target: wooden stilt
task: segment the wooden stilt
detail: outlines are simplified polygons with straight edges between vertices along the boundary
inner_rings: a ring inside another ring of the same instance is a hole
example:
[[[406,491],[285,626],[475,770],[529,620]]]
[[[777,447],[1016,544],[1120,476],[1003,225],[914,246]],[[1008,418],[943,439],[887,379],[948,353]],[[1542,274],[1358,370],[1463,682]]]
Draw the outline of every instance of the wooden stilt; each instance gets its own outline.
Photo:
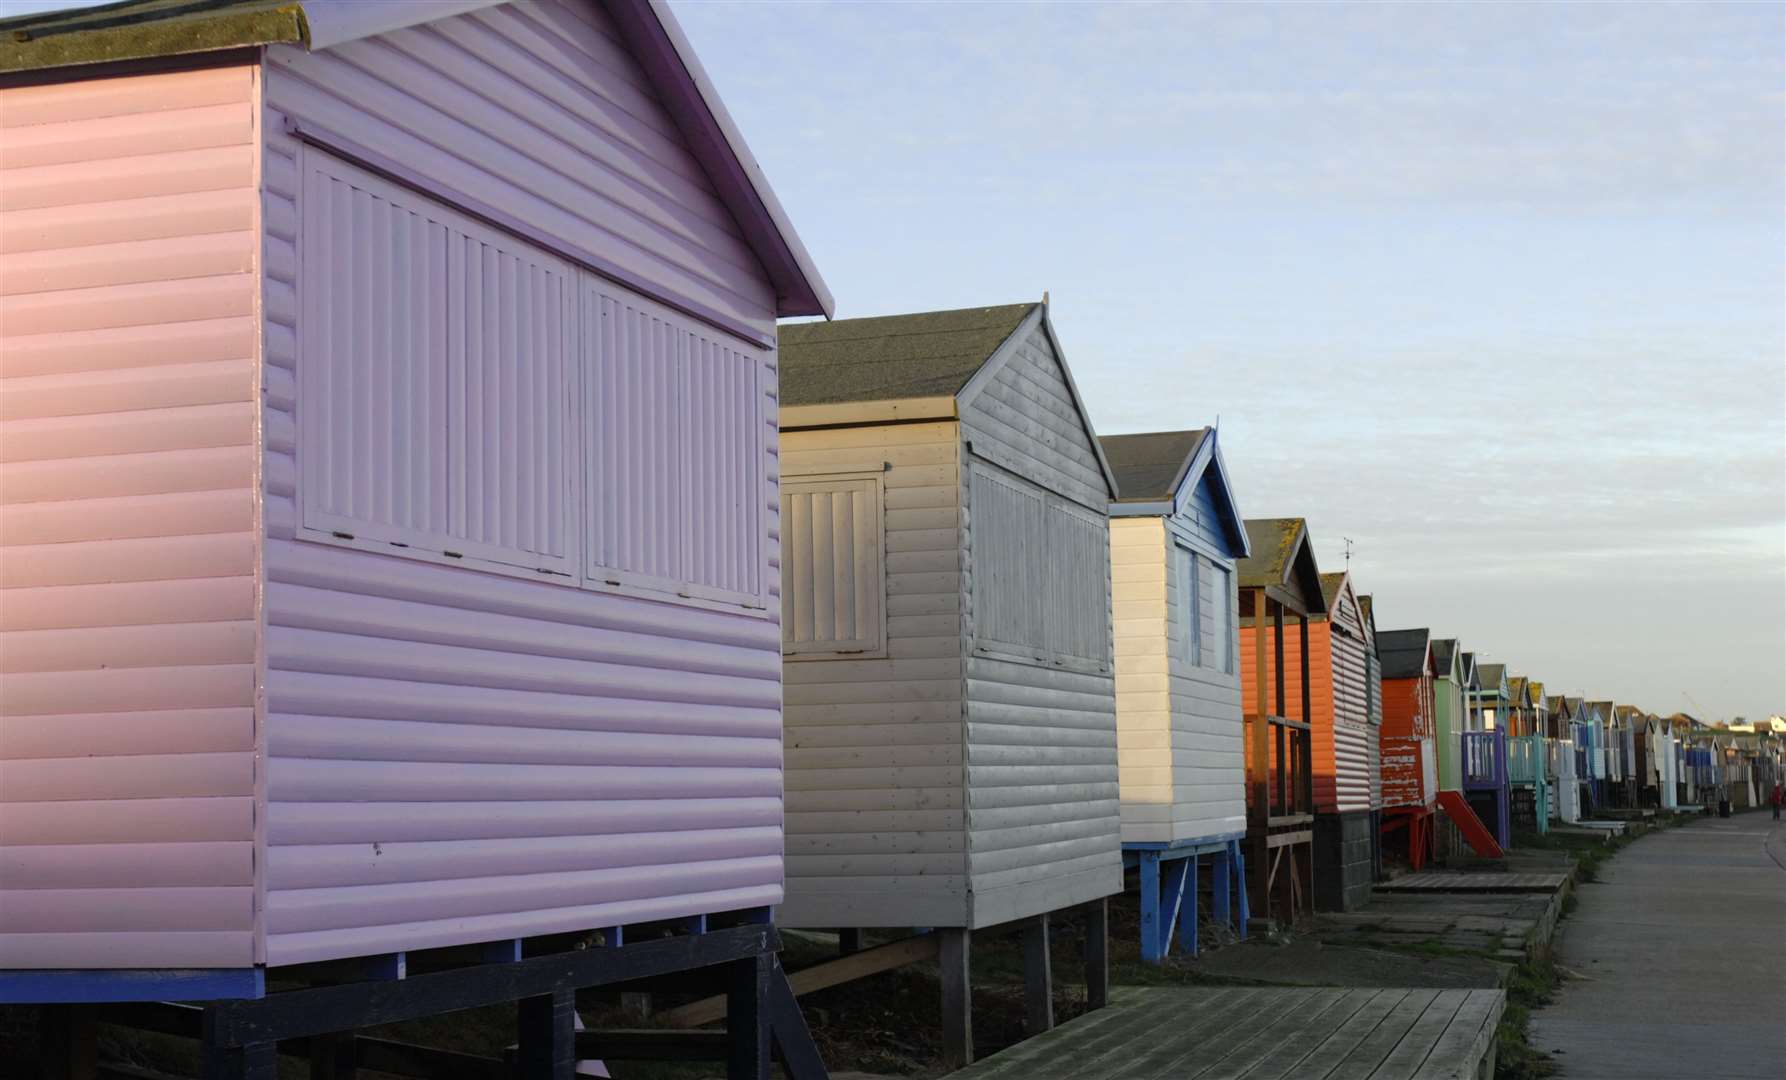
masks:
[[[518,1043],[516,1073],[521,1080],[573,1080],[575,1073],[575,1007],[574,992],[567,989],[521,999],[517,1004],[517,1025]]]
[[[97,1071],[97,1024],[94,1011],[89,1005],[50,1005],[42,1007],[40,1025],[41,1074],[44,1080],[93,1080]]]
[[[1022,940],[1025,985],[1026,1033],[1033,1036],[1054,1027],[1052,992],[1052,972],[1049,942],[1050,934],[1050,916],[1046,912],[1024,928]]]
[[[838,929],[840,955],[849,955],[862,950],[862,932],[860,928],[848,927]]]
[[[315,1036],[310,1039],[308,1047],[310,1080],[354,1080],[357,1070],[357,1059],[354,1033],[350,1031]]]
[[[964,928],[940,928],[934,931],[940,935],[939,964],[942,996],[943,1048],[945,1064],[951,1068],[960,1068],[972,1063],[974,1058],[971,1001],[970,960],[971,931]]]
[[[1193,855],[1181,861],[1184,868],[1181,889],[1181,901],[1178,916],[1180,946],[1193,958],[1198,954],[1198,876],[1199,856]]]
[[[731,1080],[767,1080],[771,1053],[771,1032],[768,1005],[771,981],[777,961],[771,952],[734,961],[730,965],[727,990],[727,1027],[729,1042],[727,1078]]]
[[[1108,960],[1108,916],[1107,899],[1101,898],[1086,905],[1085,961],[1088,1010],[1101,1008],[1108,1004],[1109,969]]]

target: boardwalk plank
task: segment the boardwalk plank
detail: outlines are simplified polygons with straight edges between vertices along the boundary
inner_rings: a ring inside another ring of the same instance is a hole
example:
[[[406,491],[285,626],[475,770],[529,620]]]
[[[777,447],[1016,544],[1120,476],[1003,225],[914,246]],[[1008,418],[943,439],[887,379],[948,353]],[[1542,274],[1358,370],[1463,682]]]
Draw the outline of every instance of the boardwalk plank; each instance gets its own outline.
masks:
[[[1305,1059],[1333,1033],[1344,1028],[1357,1015],[1377,999],[1394,992],[1371,988],[1352,989],[1330,1008],[1318,1016],[1309,1016],[1297,1029],[1281,1040],[1262,1058],[1241,1076],[1240,1080],[1280,1080],[1290,1070]]]
[[[1470,995],[1470,990],[1443,990],[1429,1007],[1407,1032],[1378,1068],[1370,1080],[1412,1080],[1413,1075],[1429,1056],[1433,1045],[1445,1031]]]
[[[955,1076],[963,1080],[980,1080],[991,1077],[1023,1075],[1029,1080],[1045,1080],[1057,1076],[1092,1077],[1105,1074],[1099,1071],[1122,1060],[1124,1052],[1131,1052],[1138,1038],[1150,1032],[1172,1027],[1172,1018],[1181,1012],[1185,1004],[1168,995],[1137,997],[1132,1004],[1106,1006],[1102,1011],[1112,1014],[1108,1021],[1093,1028],[1081,1022],[1097,1016],[1095,1012],[1014,1046]]]
[[[1151,1060],[1145,1059],[1127,1074],[1135,1080],[1147,1080],[1154,1077],[1189,1080],[1244,1045],[1257,1033],[1269,1027],[1285,1015],[1302,1009],[1319,992],[1310,987],[1289,991],[1275,991],[1261,995],[1254,1008],[1222,1028],[1220,1038],[1212,1038],[1187,1046],[1185,1039],[1176,1039],[1147,1058],[1166,1058],[1162,1065],[1153,1068]],[[1165,1056],[1172,1051],[1178,1051],[1172,1057]]]
[[[1182,1076],[1195,1076],[1202,1080],[1235,1080],[1266,1059],[1288,1038],[1292,1038],[1309,1024],[1319,1022],[1351,996],[1351,991],[1337,988],[1321,989],[1300,1008],[1282,1011],[1277,1020],[1200,1073],[1185,1072]]]
[[[1284,1080],[1323,1080],[1346,1056],[1369,1036],[1412,991],[1404,989],[1385,989],[1368,1003],[1285,1073]]]
[[[1246,991],[1178,990],[1168,992],[1185,1000],[1201,999],[1203,1006],[1192,1023],[1173,1026],[1156,1034],[1149,1051],[1134,1059],[1122,1072],[1125,1077],[1146,1077],[1175,1061],[1191,1047],[1204,1041],[1223,1037],[1245,1018],[1276,1008],[1281,990],[1254,987]]]
[[[1451,1023],[1434,1044],[1426,1060],[1414,1074],[1414,1080],[1466,1080],[1475,1076],[1475,1066],[1487,1053],[1497,1035],[1498,1024],[1505,1007],[1505,993],[1498,990],[1475,990],[1461,1007]]]
[[[1430,989],[1418,989],[1412,991],[1370,1034],[1356,1045],[1327,1075],[1326,1080],[1370,1080],[1378,1066],[1438,996],[1441,991]]]

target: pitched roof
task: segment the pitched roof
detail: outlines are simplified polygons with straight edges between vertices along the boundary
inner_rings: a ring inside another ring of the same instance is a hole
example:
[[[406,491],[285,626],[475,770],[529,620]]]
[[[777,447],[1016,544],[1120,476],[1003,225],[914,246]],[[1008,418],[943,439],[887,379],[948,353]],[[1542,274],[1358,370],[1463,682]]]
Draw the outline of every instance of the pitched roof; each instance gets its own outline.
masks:
[[[1399,678],[1417,678],[1424,672],[1431,639],[1429,628],[1379,631],[1377,637],[1378,652],[1382,660],[1382,677],[1386,679]]]
[[[1244,526],[1251,554],[1237,563],[1238,585],[1243,588],[1263,588],[1275,591],[1274,599],[1284,600],[1294,596],[1308,606],[1311,615],[1324,613],[1326,609],[1319,572],[1308,537],[1305,518],[1278,518],[1274,519],[1246,519]]]
[[[1323,599],[1330,613],[1333,609],[1348,575],[1344,570],[1339,572],[1324,572],[1319,575]]]
[[[1504,680],[1505,664],[1489,664],[1485,663],[1477,665],[1477,674],[1480,684],[1485,688],[1492,686],[1499,686]],[[1512,688],[1509,680],[1509,690],[1511,694]]]
[[[782,406],[818,405],[923,397],[956,396],[1039,305],[1035,302],[1009,305],[783,325],[780,329],[780,377]]]
[[[1181,431],[1101,436],[1100,440],[1118,485],[1118,501],[1162,501],[1174,498],[1195,456],[1211,429],[1205,427]]]
[[[407,0],[403,3],[345,2],[341,0],[125,0],[101,6],[0,19],[0,73],[131,61],[279,44],[319,51],[340,44],[489,7],[505,0]],[[669,7],[654,0],[606,0],[609,14],[760,264],[776,293],[777,316],[831,314],[833,298]]]
[[[1451,673],[1454,657],[1458,649],[1458,639],[1434,639],[1431,644],[1433,652],[1435,675],[1439,678],[1447,678]]]

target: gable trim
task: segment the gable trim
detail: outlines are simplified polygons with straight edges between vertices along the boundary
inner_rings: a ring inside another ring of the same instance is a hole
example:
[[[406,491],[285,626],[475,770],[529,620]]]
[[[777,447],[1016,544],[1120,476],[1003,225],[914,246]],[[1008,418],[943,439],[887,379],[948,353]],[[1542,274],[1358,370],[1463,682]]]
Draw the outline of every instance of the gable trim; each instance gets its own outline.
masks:
[[[1244,524],[1244,520],[1228,479],[1227,467],[1219,445],[1219,430],[1212,427],[1209,435],[1193,456],[1173,500],[1174,510],[1181,509],[1206,474],[1213,466],[1217,491],[1223,504],[1221,508],[1226,513],[1226,528],[1231,543],[1237,543],[1239,550],[1236,559],[1248,558],[1252,555]]]

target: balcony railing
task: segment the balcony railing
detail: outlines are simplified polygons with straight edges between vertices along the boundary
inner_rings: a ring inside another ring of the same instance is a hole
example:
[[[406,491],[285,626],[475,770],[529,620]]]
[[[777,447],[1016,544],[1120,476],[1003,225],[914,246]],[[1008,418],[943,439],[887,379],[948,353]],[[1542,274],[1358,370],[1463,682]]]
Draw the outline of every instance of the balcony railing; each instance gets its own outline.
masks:
[[[1531,786],[1552,779],[1552,765],[1549,759],[1549,741],[1538,735],[1525,736],[1509,737],[1507,741],[1508,759],[1508,779],[1510,783]]]
[[[1312,733],[1309,723],[1277,716],[1248,716],[1247,721],[1247,746],[1253,748],[1258,723],[1268,724],[1267,740],[1270,756],[1265,764],[1267,797],[1266,818],[1268,828],[1310,823],[1313,813],[1312,765]],[[1258,766],[1258,762],[1249,760],[1249,772]],[[1252,778],[1252,788],[1256,791],[1257,775]]]
[[[1506,744],[1504,732],[1497,731],[1463,732],[1461,738],[1461,756],[1464,785],[1468,788],[1498,788],[1506,785],[1507,777]]]

